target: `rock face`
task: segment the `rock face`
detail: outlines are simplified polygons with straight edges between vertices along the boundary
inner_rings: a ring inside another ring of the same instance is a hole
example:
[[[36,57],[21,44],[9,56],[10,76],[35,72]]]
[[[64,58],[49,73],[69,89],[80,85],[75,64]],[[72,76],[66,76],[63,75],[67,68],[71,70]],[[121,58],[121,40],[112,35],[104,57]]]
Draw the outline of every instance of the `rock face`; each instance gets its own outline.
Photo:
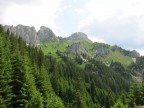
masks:
[[[82,40],[90,41],[90,42],[92,41],[88,39],[87,35],[81,32],[75,32],[77,33],[73,33],[70,37],[67,38],[70,40],[72,40],[78,42]]]
[[[21,37],[28,43],[34,44],[38,44],[39,42],[38,38],[37,33],[34,27],[25,26],[21,25],[17,25],[16,27],[14,26],[4,26],[5,32],[8,28],[10,32],[15,34],[16,35]]]
[[[21,37],[28,43],[30,43],[36,45],[40,44],[40,42],[42,42],[55,39],[57,38],[51,29],[47,28],[48,27],[41,26],[39,31],[37,33],[34,27],[25,26],[18,24],[20,25],[15,26],[11,26],[7,25],[4,26],[4,30],[7,31],[9,28],[10,33],[12,33]]]
[[[132,50],[134,51],[131,51],[131,57],[135,58],[140,57],[140,55],[136,50]]]
[[[109,46],[105,44],[101,43],[100,44],[96,46],[95,45],[93,49],[95,50],[96,56],[97,57],[104,57],[108,55],[109,53]]]
[[[96,52],[96,56],[104,57],[108,55],[109,51],[108,48],[104,47],[101,47],[97,49]]]
[[[37,34],[40,42],[42,42],[50,40],[56,40],[56,37],[52,30],[46,27],[42,26],[41,25],[40,29]]]
[[[67,53],[76,54],[87,54],[87,52],[84,47],[80,42],[76,43],[75,43],[68,47],[65,52]]]

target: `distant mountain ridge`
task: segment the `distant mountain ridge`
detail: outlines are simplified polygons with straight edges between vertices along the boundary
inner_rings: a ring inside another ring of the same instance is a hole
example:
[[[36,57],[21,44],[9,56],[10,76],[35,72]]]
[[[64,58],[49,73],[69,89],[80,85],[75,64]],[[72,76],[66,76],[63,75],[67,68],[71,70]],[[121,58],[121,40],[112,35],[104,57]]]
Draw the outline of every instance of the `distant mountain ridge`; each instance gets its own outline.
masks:
[[[34,29],[36,28],[34,27],[25,26],[20,24],[16,26],[13,26],[5,25],[4,28],[5,31],[9,30],[10,32],[11,33],[12,33],[21,37],[28,43],[30,43],[36,45],[40,44],[40,43],[45,41],[52,40],[56,39],[56,37],[52,30],[51,29],[47,27],[41,26],[39,31],[38,32]]]
[[[35,27],[25,26],[20,24],[16,26],[9,25],[5,25],[4,28],[5,31],[9,30],[10,32],[11,33],[12,33],[21,37],[28,43],[34,44],[36,45],[41,43],[42,42],[54,40],[59,40],[59,39],[50,28],[43,26],[40,27],[40,31],[39,29],[38,32],[36,31]],[[67,37],[68,40],[72,40],[76,42],[78,42],[82,40],[86,40],[92,42],[89,38],[88,40],[88,36],[85,34],[81,32],[75,32],[77,33],[73,33],[71,36]]]
[[[140,54],[136,51],[135,50],[131,51],[126,50],[121,48],[121,47],[114,45],[116,46],[111,46],[107,44],[101,43],[96,42],[94,43],[89,39],[87,35],[81,32],[77,32],[72,34],[71,36],[65,38],[56,36],[53,31],[49,28],[44,26],[41,26],[39,31],[37,32],[34,27],[25,26],[20,24],[16,26],[13,26],[5,25],[4,28],[5,31],[9,30],[9,32],[19,36],[23,38],[27,43],[30,43],[36,45],[40,45],[45,54],[52,53],[56,53],[54,52],[59,51],[63,53],[73,54],[73,55],[77,54],[82,55],[80,54],[85,54],[91,57],[99,59],[105,62],[109,62],[109,63],[114,60],[115,61],[121,62],[123,64],[129,64],[133,61],[132,58],[135,58],[140,57]]]
[[[23,38],[21,39],[23,39],[28,43],[34,44],[38,44],[39,42],[38,38],[37,33],[34,27],[24,26],[20,24],[16,26],[5,25],[4,28],[5,31],[9,30],[9,32],[15,34],[13,35],[17,35],[21,37]]]

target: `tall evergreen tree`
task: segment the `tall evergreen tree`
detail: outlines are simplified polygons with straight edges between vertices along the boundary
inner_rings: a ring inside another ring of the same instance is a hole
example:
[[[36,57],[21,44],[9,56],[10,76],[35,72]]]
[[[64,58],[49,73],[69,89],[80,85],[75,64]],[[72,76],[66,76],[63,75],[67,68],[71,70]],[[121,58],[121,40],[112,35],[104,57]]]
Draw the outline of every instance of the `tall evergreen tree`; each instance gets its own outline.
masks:
[[[4,33],[0,33],[0,93],[1,99],[2,97],[7,107],[10,107],[11,105],[12,92],[10,82],[11,84],[11,75],[12,71],[10,57],[10,50],[9,48],[10,44],[9,40],[4,39],[7,38],[3,36],[5,35]]]

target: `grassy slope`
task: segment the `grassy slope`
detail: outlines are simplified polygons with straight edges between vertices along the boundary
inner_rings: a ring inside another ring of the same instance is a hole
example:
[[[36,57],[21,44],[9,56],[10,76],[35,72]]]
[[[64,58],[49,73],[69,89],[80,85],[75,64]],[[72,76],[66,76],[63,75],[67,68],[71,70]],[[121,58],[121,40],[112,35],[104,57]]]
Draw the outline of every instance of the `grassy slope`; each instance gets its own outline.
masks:
[[[51,41],[45,42],[41,44],[41,47],[45,54],[52,53],[53,54],[58,50],[62,52],[64,52],[67,48],[67,47],[72,45],[72,44],[76,42],[73,41],[64,39],[63,41],[62,39],[58,41]],[[84,46],[88,52],[89,52],[89,51],[92,46],[90,42],[86,41],[81,41],[81,42]]]
[[[125,66],[126,66],[130,65],[133,61],[133,59],[131,57],[127,56],[126,56],[119,51],[118,50],[112,51],[112,46],[111,46],[107,44],[99,43],[95,42],[94,44],[93,42],[93,48],[94,48],[105,45],[109,50],[109,54],[104,58],[98,58],[98,60],[100,60],[104,62],[104,63],[108,65],[112,62],[110,61],[115,61],[119,62]]]
[[[41,49],[43,50],[44,54],[51,54],[55,56],[57,56],[56,53],[57,50],[60,50],[58,51],[64,52],[68,46],[72,45],[72,44],[76,42],[64,39],[60,39],[59,41],[49,41],[41,44]],[[131,62],[133,62],[132,58],[128,56],[124,56],[123,54],[116,50],[117,51],[114,51],[110,50],[110,54],[105,58],[101,58],[100,61],[101,59],[104,63],[109,64],[110,64],[112,60],[117,61],[124,65],[124,66],[128,66]],[[87,41],[81,41],[82,45],[83,44],[87,51],[90,55],[94,55],[95,54],[95,50],[93,50],[93,46],[91,42]],[[101,43],[97,43],[98,46]]]
[[[45,42],[41,44],[41,49],[43,50],[44,54],[50,54],[48,53],[54,54],[56,54],[54,53],[58,50],[62,52],[64,52],[67,47],[73,43],[70,41],[63,41],[59,40],[61,41],[51,41]]]
[[[113,60],[119,62],[125,66],[126,66],[130,65],[133,61],[131,57],[127,56],[125,56],[121,53],[118,51],[113,51],[115,52],[111,51],[110,50],[110,55],[104,59],[104,61],[109,63]]]

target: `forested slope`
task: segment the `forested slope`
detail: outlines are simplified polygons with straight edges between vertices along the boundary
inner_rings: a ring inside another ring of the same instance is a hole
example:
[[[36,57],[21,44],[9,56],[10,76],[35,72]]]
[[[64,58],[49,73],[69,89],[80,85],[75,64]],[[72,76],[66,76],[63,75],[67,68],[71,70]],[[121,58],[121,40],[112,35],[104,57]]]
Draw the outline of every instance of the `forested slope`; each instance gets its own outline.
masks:
[[[130,69],[125,69],[125,67],[118,62],[112,62],[109,67],[101,62],[94,59],[90,59],[81,67],[78,62],[77,62],[68,55],[62,53],[56,52],[56,56],[51,55],[53,54],[44,55],[40,48],[32,45],[27,45],[20,37],[12,35],[7,29],[7,32],[4,32],[2,26],[0,26],[0,108],[99,108],[103,107],[108,108],[112,107],[117,108],[126,108],[126,106],[130,106],[139,105],[143,105],[143,97],[144,91],[143,83],[139,86],[132,86],[130,90],[132,79],[131,74],[133,74]],[[134,88],[139,87],[139,95],[135,94],[137,89]]]
[[[42,62],[43,54],[37,47],[31,46],[26,46],[26,42],[25,42],[19,37],[15,36],[12,34],[10,35],[8,30],[5,34],[3,30],[2,26],[0,26],[0,108],[45,108],[63,108],[64,106],[62,100],[57,96],[56,95],[51,85],[48,74]]]

